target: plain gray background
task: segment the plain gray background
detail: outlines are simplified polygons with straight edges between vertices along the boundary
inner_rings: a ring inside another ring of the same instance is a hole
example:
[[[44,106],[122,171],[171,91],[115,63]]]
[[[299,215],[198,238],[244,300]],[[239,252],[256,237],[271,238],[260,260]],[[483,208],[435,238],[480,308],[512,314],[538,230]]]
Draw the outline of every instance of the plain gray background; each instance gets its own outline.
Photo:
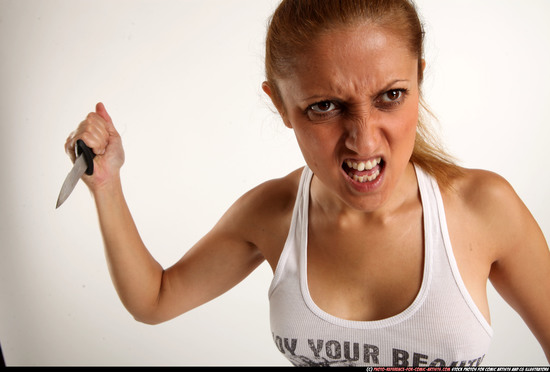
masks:
[[[274,345],[269,327],[267,290],[273,274],[266,263],[233,290],[206,305],[165,324],[153,327],[135,322],[121,305],[108,276],[93,201],[81,183],[60,210],[54,210],[59,189],[71,165],[63,150],[64,140],[99,100],[104,102],[123,138],[126,152],[123,180],[126,196],[145,243],[163,266],[169,266],[210,229],[225,210],[244,192],[267,179],[282,176],[304,164],[292,132],[284,127],[261,90],[266,23],[278,0],[0,0],[0,177],[0,339],[7,365],[289,365]],[[425,98],[440,121],[436,126],[447,146],[464,166],[494,170],[508,179],[534,215],[546,236],[550,234],[550,149],[550,71],[550,3],[546,0],[417,0],[427,30]],[[547,365],[542,349],[520,319],[488,285],[495,341],[484,363],[491,365]]]

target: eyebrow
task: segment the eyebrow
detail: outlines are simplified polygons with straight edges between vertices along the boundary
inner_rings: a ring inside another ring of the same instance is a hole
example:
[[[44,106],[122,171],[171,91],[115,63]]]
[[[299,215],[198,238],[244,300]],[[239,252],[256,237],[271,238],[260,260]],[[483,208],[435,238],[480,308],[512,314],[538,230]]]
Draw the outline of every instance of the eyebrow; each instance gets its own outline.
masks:
[[[404,82],[408,83],[411,81],[407,79],[395,79],[386,85],[380,90],[379,90],[377,94],[384,93],[391,89],[391,87],[398,83],[402,83]]]

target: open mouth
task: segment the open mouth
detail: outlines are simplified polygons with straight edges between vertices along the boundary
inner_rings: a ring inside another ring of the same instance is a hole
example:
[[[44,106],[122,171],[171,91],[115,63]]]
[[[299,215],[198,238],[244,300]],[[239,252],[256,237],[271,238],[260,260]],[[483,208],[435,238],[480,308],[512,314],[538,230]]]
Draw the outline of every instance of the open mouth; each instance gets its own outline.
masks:
[[[379,176],[385,164],[383,159],[380,157],[365,161],[358,161],[350,159],[343,162],[342,167],[344,171],[350,178],[356,182],[361,183],[372,182],[376,180]]]

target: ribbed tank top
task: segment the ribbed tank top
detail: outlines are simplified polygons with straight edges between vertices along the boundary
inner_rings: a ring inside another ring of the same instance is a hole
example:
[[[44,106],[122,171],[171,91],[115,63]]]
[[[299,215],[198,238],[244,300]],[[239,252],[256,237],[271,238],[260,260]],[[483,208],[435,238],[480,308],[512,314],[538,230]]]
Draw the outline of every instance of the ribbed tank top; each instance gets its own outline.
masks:
[[[293,364],[299,366],[423,366],[427,367],[460,366],[479,366],[489,348],[492,336],[492,329],[472,300],[461,278],[453,253],[447,227],[441,194],[436,181],[419,167],[415,166],[423,210],[424,246],[424,267],[421,287],[412,304],[403,312],[385,319],[373,321],[355,321],[342,319],[326,313],[315,304],[310,295],[307,280],[307,245],[309,193],[313,172],[306,166],[301,177],[288,236],[277,266],[269,291],[271,332],[277,348]]]

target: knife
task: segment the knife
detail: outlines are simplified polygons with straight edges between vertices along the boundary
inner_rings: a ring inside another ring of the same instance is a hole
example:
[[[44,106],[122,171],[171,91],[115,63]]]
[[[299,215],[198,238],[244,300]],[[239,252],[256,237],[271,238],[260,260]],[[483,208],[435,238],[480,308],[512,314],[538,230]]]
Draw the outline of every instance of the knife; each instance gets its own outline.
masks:
[[[78,181],[84,174],[91,175],[93,174],[94,166],[93,160],[95,156],[93,152],[81,139],[77,140],[75,151],[77,154],[77,158],[71,170],[66,177],[60,191],[56,205],[56,209],[60,207],[72,192]]]

